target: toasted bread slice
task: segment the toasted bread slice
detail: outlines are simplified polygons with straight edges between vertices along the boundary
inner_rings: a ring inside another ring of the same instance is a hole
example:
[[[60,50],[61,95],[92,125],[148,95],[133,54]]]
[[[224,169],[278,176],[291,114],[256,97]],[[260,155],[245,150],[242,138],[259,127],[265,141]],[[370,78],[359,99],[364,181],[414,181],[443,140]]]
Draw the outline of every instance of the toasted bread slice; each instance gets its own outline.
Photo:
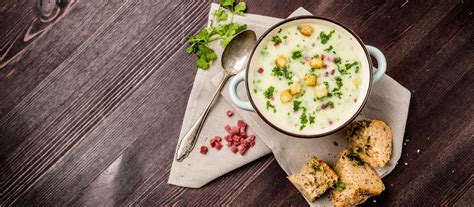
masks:
[[[366,162],[373,167],[384,167],[391,157],[392,149],[392,130],[387,124],[382,121],[378,120],[363,120],[359,121],[356,121],[351,124],[347,137],[351,148],[358,153],[361,159]]]
[[[326,192],[330,188],[335,184],[338,179],[337,175],[323,160],[318,160],[316,156],[312,156],[309,160],[298,173],[288,176],[288,178],[293,185],[302,193],[305,198],[311,202],[314,202],[316,198],[317,198]]]
[[[359,154],[346,149],[340,153],[335,165],[334,168],[339,177],[339,181],[336,186],[331,195],[331,201],[334,206],[354,206],[364,202],[371,196],[379,195],[385,188],[385,187],[379,175],[366,163],[357,155]]]

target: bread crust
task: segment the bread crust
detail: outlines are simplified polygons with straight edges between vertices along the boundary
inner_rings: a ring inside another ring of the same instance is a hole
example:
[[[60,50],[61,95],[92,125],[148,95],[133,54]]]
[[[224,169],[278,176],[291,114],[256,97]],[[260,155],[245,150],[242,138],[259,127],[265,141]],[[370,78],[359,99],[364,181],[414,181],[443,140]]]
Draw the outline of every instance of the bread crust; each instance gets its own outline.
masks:
[[[377,167],[381,168],[385,166],[391,158],[393,137],[391,128],[384,122],[380,120],[375,119],[373,120],[362,120],[351,123],[347,136],[348,141],[351,148],[358,153],[362,160],[363,160],[373,167]]]
[[[317,159],[317,157],[313,155],[298,173],[291,175],[287,177],[292,184],[302,193],[305,198],[311,202],[313,202],[319,197],[323,194],[337,182],[338,178],[337,174],[332,170],[330,166],[323,161]]]
[[[334,206],[354,206],[363,203],[370,197],[378,195],[385,189],[385,187],[380,177],[375,170],[372,169],[367,163],[358,161],[355,153],[347,149],[341,151],[334,167],[335,170],[339,177],[339,181],[345,184],[345,188],[341,190],[334,189],[331,194],[331,201]]]

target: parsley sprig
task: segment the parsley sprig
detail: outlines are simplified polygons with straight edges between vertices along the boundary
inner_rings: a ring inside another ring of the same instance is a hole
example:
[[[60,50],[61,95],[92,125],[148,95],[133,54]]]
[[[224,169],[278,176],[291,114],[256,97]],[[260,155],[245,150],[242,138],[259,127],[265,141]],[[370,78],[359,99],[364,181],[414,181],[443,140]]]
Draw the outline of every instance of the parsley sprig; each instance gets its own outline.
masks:
[[[214,11],[212,13],[216,22],[218,23],[227,21],[228,17],[227,10],[231,15],[230,23],[223,23],[215,25],[211,19],[210,25],[199,32],[195,35],[188,36],[187,39],[189,46],[185,51],[189,54],[196,54],[197,58],[194,64],[199,68],[205,70],[209,68],[210,63],[217,58],[217,55],[213,49],[209,47],[209,43],[220,39],[220,45],[224,48],[236,34],[246,29],[246,25],[243,25],[233,22],[234,13],[243,17],[246,7],[246,3],[242,2],[236,3],[235,0],[219,0],[221,8]]]

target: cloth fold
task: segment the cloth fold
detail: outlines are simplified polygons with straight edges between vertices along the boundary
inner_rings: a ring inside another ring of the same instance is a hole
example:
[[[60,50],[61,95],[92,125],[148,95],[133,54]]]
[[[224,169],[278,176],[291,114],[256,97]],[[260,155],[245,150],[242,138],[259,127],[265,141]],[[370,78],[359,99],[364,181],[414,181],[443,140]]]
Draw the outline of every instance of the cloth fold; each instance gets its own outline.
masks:
[[[288,136],[277,131],[270,127],[255,113],[241,110],[233,106],[226,85],[222,92],[222,97],[215,105],[205,124],[195,148],[188,158],[181,162],[173,161],[168,183],[180,186],[197,188],[228,172],[271,152],[273,153],[278,163],[288,175],[298,171],[312,154],[332,165],[335,161],[340,150],[348,146],[344,136],[345,129],[326,137],[315,139],[301,139]],[[401,155],[403,139],[411,94],[407,89],[385,74],[373,87],[372,91],[367,104],[358,119],[364,118],[371,119],[375,118],[385,121],[393,130],[393,150],[392,157],[386,167],[376,170],[382,177],[390,173],[395,167]],[[189,129],[193,122],[201,112],[222,77],[222,72],[218,58],[208,71],[198,71],[186,110],[180,137]],[[256,145],[243,156],[237,155],[224,148],[218,151],[211,148],[207,154],[203,156],[196,149],[202,145],[209,146],[209,138],[215,135],[225,135],[224,125],[228,123],[235,124],[238,119],[245,119],[249,126],[248,134],[255,134],[257,138]],[[270,27],[282,19],[256,15],[248,14],[244,17],[236,16],[233,21],[243,24],[247,24],[248,29],[255,31],[258,37]],[[327,193],[322,197],[310,205],[321,206],[331,205]],[[299,8],[289,16],[311,15],[303,8]],[[242,83],[238,88],[238,94],[242,97],[246,97],[245,87]],[[222,54],[222,49],[215,42],[213,46],[217,54]],[[226,116],[226,110],[231,110],[236,113],[231,119]],[[211,4],[211,12],[218,8],[218,4]]]

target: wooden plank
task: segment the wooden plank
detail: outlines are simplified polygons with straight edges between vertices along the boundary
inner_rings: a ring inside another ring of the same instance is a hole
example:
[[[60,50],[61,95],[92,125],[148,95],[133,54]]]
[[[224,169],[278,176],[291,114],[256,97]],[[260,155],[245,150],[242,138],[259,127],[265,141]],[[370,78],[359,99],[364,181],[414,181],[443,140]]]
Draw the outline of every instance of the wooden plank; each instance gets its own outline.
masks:
[[[77,206],[130,205],[306,205],[305,201],[286,179],[284,174],[272,156],[267,156],[222,177],[199,189],[187,189],[166,184],[179,130],[196,69],[193,64],[194,58],[184,52],[186,45],[185,37],[198,31],[205,24],[210,2],[203,1],[171,1],[145,2],[133,1],[74,1],[61,5],[62,13],[55,14],[51,1],[4,1],[0,2],[0,101],[0,204],[33,205],[73,205]],[[381,195],[370,200],[363,205],[464,205],[472,202],[473,159],[472,155],[474,127],[472,123],[474,86],[472,73],[474,53],[472,10],[474,1],[432,1],[428,2],[398,1],[260,1],[248,0],[248,12],[284,18],[301,5],[315,14],[334,19],[349,26],[366,42],[383,50],[389,62],[388,74],[410,89],[413,94],[406,132],[407,143],[399,165],[384,181],[388,189]]]

